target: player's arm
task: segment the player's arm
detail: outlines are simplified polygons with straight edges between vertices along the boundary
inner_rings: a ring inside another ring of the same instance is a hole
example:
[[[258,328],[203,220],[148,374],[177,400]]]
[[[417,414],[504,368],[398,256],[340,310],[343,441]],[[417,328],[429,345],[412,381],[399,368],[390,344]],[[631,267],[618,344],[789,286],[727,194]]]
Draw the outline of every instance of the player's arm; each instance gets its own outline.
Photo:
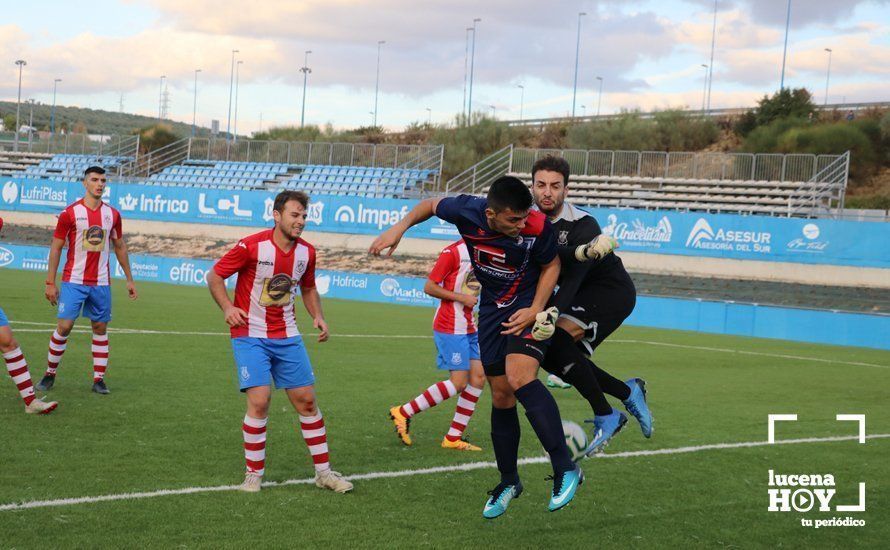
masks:
[[[227,292],[224,281],[239,271],[245,264],[249,257],[246,244],[240,242],[230,250],[208,271],[206,279],[212,297],[223,312],[226,323],[231,327],[245,326],[248,317],[247,313],[233,304]]]
[[[112,237],[112,242],[115,255],[125,275],[127,288],[129,297],[134,300],[137,299],[138,295],[132,275],[128,254],[128,249],[125,241],[122,237],[116,239]]]
[[[54,237],[51,243],[48,259],[48,270],[45,288],[45,297],[53,306],[57,305],[59,293],[56,283],[56,278],[61,256],[65,243],[63,239]]]
[[[501,334],[510,335],[520,335],[524,329],[532,325],[536,320],[536,316],[544,311],[548,301],[552,295],[560,274],[561,262],[558,253],[551,261],[541,266],[541,272],[537,284],[534,298],[531,306],[516,311],[506,323],[502,323],[505,329]]]
[[[435,298],[443,300],[458,302],[467,307],[475,307],[478,301],[478,297],[468,294],[459,293],[447,290],[435,281],[431,279],[427,279],[424,288],[425,293]]]
[[[564,264],[585,263],[600,260],[618,247],[617,241],[610,236],[604,235],[597,221],[592,216],[586,216],[575,225],[570,236],[570,242],[566,245],[558,246],[558,252]]]
[[[212,269],[207,274],[206,278],[211,295],[224,314],[226,323],[232,327],[244,326],[247,318],[246,312],[234,306],[228,295],[225,285],[225,280]]]
[[[389,229],[376,238],[370,247],[369,253],[373,255],[379,256],[384,250],[388,249],[387,255],[390,257],[397,247],[402,237],[408,229],[427,220],[436,214],[436,210],[441,198],[430,198],[422,201],[418,204],[401,220]]]
[[[313,320],[313,325],[319,332],[318,341],[323,342],[327,341],[329,337],[329,330],[323,314],[320,295],[316,287],[301,287],[301,296],[305,309]]]

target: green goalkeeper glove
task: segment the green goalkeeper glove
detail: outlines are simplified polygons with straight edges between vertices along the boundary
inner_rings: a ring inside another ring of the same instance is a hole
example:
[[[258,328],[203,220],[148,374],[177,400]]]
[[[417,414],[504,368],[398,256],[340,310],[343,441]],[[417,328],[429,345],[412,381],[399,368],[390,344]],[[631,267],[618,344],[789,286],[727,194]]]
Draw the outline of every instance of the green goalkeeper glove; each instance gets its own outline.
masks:
[[[609,254],[615,249],[619,247],[617,240],[610,236],[601,233],[588,244],[578,246],[575,251],[575,256],[578,261],[583,262],[594,260],[598,260]]]
[[[535,315],[537,316],[532,331],[532,336],[535,340],[540,341],[546,340],[552,337],[555,332],[556,326],[555,324],[559,316],[559,310],[555,307],[551,307]]]

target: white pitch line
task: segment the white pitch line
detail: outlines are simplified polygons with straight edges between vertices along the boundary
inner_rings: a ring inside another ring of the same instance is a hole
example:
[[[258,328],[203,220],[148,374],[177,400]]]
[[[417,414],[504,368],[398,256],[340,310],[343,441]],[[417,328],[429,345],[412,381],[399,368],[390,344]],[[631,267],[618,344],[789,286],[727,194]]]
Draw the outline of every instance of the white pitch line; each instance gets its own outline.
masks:
[[[12,503],[0,505],[0,512],[126,500],[134,500],[170,496],[239,490],[237,485],[224,485],[222,486],[190,487],[178,489],[166,489],[154,491],[117,494]],[[858,436],[849,436],[779,440],[772,444],[765,441],[726,443],[648,450],[620,452],[596,455],[598,459],[628,458],[692,453],[704,451],[783,445],[848,441],[858,441]],[[464,472],[482,469],[496,468],[496,462],[474,462],[457,465],[442,466],[420,469],[375,472],[346,476],[349,480],[356,481],[405,477],[454,472]],[[264,482],[262,487],[274,487],[313,484],[314,478],[292,479],[279,482]],[[519,459],[519,465],[548,463],[549,458],[542,456]],[[879,439],[890,438],[890,434],[871,434],[865,439]]]
[[[705,351],[737,354],[796,360],[803,360],[817,362],[881,368],[890,368],[890,365],[885,365],[861,362],[854,362],[794,355],[759,352],[702,346],[698,346],[661,342],[626,339],[615,339],[610,342],[641,344]]]
[[[769,353],[723,348],[631,339],[623,339],[617,338],[608,340],[613,343],[634,344],[641,344],[694,350],[745,355],[834,364],[890,369],[889,365],[849,361],[785,354]],[[108,332],[114,334],[169,335],[207,336],[229,336],[229,332],[173,331],[164,331],[156,330],[109,327]],[[376,334],[332,334],[331,337],[344,338],[392,339],[432,339],[432,335],[398,335]],[[12,324],[36,325],[40,326],[55,327],[56,324],[22,321],[11,321]],[[47,329],[16,329],[17,332],[25,333],[38,332],[51,332]],[[75,332],[89,332],[89,328],[81,327],[74,327]],[[318,336],[314,333],[302,335],[309,337]]]

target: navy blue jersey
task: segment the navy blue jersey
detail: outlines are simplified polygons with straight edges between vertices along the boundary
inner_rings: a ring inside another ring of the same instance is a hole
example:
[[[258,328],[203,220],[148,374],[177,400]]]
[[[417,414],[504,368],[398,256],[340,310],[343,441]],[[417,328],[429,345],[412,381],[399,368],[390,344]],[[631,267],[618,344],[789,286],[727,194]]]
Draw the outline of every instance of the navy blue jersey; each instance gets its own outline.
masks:
[[[456,225],[467,246],[475,274],[482,287],[480,306],[480,314],[494,309],[506,312],[530,306],[533,301],[542,265],[549,263],[557,256],[556,240],[550,224],[545,215],[537,211],[531,211],[525,227],[517,237],[511,237],[490,229],[486,217],[487,200],[470,195],[461,195],[440,200],[435,213],[440,218]]]

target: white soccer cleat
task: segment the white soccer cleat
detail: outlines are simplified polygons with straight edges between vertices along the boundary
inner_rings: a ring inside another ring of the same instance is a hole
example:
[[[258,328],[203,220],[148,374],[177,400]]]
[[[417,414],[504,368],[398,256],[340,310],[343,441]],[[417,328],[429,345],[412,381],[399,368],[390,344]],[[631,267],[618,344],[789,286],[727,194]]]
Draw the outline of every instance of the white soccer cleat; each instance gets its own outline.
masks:
[[[240,491],[253,493],[260,492],[262,481],[262,475],[255,472],[247,472],[245,475],[245,480],[239,487]]]
[[[338,493],[345,493],[351,491],[353,488],[353,484],[345,479],[340,473],[329,469],[316,474],[315,483],[317,487],[331,490]]]
[[[27,414],[40,414],[44,415],[50,413],[58,407],[58,403],[54,401],[49,402],[45,402],[40,399],[35,399],[28,405],[26,405],[25,410]]]

